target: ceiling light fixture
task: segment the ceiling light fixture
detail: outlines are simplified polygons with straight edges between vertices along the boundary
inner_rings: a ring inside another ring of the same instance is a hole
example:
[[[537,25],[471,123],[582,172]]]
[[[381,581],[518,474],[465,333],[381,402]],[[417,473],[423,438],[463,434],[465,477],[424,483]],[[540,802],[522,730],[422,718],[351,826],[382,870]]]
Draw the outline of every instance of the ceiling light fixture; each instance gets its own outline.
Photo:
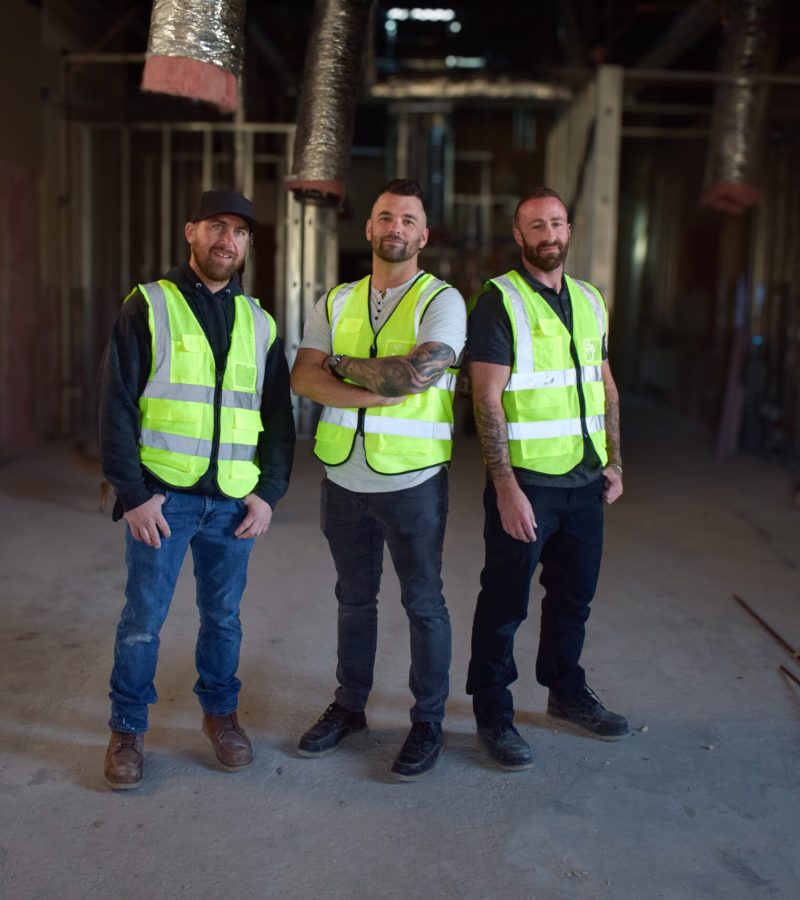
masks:
[[[407,8],[393,7],[386,12],[386,19],[397,21],[404,21],[451,22],[455,19],[456,14],[454,10],[446,8],[431,8],[423,7]]]

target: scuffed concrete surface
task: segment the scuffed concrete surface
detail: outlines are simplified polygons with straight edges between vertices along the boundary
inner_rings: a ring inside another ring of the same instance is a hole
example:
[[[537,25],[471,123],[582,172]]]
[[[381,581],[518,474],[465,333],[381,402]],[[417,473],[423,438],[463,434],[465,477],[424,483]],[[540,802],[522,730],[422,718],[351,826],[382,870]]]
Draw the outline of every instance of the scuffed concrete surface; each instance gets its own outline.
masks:
[[[629,716],[634,734],[612,745],[561,732],[542,715],[547,694],[533,679],[538,603],[518,635],[517,723],[534,748],[537,763],[531,772],[505,773],[493,768],[476,743],[465,683],[471,619],[481,562],[481,464],[475,439],[461,436],[453,463],[444,579],[455,634],[445,754],[434,774],[417,784],[394,784],[387,772],[408,728],[408,632],[393,571],[387,563],[381,600],[376,686],[367,711],[370,729],[324,760],[305,760],[294,753],[297,738],[332,699],[335,640],[333,567],[318,528],[319,469],[308,444],[300,444],[293,485],[254,552],[244,607],[241,718],[256,746],[256,764],[236,776],[215,770],[192,689],[196,617],[190,563],[184,570],[164,632],[142,789],[114,795],[102,782],[102,760],[107,738],[107,682],[124,581],[122,527],[97,513],[98,471],[68,448],[57,445],[0,468],[0,657],[4,689],[0,728],[0,892],[13,900],[100,898],[464,898],[560,900],[639,898],[746,900],[800,896],[800,828],[798,822],[800,691],[776,670],[781,663],[800,677],[800,668],[731,598],[737,592],[794,646],[800,646],[800,511],[790,504],[791,477],[784,469],[748,457],[715,462],[706,432],[651,405],[635,402],[624,410],[626,496],[608,512],[605,562],[584,656],[589,681],[610,707]]]

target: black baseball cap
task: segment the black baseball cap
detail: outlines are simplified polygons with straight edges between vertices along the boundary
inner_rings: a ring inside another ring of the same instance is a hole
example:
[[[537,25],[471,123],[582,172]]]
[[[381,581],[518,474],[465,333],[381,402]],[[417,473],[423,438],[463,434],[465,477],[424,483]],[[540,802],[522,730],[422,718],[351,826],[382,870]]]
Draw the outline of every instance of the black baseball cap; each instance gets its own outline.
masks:
[[[251,232],[255,229],[258,223],[255,214],[254,208],[250,200],[243,195],[233,190],[227,189],[223,190],[210,190],[203,193],[199,205],[190,218],[191,223],[212,217],[216,215],[229,214],[238,216],[247,222]]]

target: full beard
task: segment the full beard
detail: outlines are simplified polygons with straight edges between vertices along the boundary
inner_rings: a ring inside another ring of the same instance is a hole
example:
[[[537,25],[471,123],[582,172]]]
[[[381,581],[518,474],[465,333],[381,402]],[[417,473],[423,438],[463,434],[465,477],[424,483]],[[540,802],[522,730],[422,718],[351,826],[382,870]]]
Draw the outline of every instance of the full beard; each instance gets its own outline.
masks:
[[[536,245],[532,245],[525,242],[523,246],[523,254],[525,259],[534,267],[542,271],[549,272],[559,268],[564,262],[568,252],[569,242],[554,241],[552,242],[541,242]],[[551,254],[540,255],[542,248],[557,247],[559,252]]]
[[[240,268],[242,262],[241,258],[234,257],[226,261],[220,260],[210,253],[203,259],[195,259],[197,265],[200,270],[209,280],[219,282],[230,279],[235,272]]]

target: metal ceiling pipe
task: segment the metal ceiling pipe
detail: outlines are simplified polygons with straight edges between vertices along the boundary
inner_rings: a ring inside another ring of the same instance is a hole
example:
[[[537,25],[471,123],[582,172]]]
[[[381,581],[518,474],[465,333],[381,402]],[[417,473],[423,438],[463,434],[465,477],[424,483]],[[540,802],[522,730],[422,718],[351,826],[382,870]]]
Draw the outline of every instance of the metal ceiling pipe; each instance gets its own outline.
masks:
[[[290,188],[305,197],[314,196],[339,200],[345,196],[345,177],[350,155],[356,103],[359,91],[362,64],[366,42],[371,0],[315,0],[311,34],[307,48],[298,115],[293,172],[288,184]]]
[[[706,165],[705,189],[701,199],[702,204],[723,212],[738,213],[759,202],[761,192],[757,185],[757,175],[765,134],[768,85],[757,80],[772,71],[775,57],[777,16],[775,0],[731,0],[724,19],[725,37],[720,60],[720,72],[737,80],[719,83],[716,88],[710,140]]]
[[[143,72],[142,89],[213,103],[223,112],[230,113],[237,109],[238,81],[242,69],[246,0],[194,0],[190,3],[185,0],[154,0],[148,42],[148,58]]]

